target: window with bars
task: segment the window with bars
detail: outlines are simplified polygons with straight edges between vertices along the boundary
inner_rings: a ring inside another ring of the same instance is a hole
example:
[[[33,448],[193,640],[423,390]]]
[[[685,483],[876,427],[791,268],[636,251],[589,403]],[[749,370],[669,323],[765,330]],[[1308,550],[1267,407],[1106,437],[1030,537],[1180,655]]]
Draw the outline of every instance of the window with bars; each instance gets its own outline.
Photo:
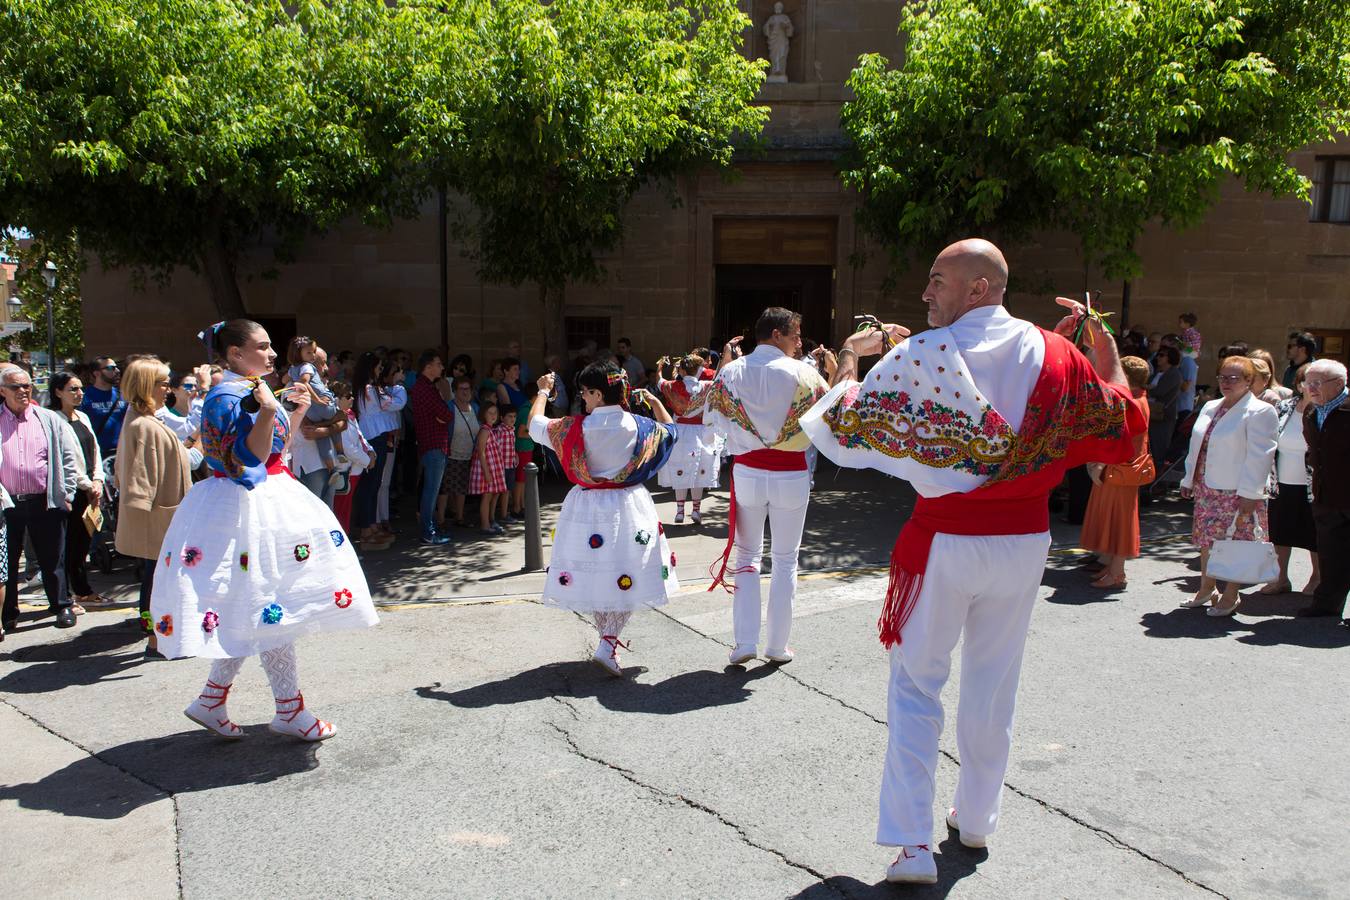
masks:
[[[568,351],[578,350],[588,341],[593,340],[599,349],[611,348],[611,318],[607,316],[566,316],[564,324]]]
[[[1346,224],[1350,223],[1350,156],[1323,156],[1315,159],[1309,221]]]

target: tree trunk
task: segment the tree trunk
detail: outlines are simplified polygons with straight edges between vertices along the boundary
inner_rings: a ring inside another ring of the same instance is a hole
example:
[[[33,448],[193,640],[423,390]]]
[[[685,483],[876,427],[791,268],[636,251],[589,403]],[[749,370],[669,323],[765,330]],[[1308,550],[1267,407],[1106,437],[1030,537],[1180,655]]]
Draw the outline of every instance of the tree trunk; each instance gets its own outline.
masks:
[[[1132,282],[1128,280],[1123,281],[1120,327],[1119,331],[1122,335],[1127,331],[1130,325],[1130,311],[1132,287]]]
[[[246,311],[237,283],[233,256],[226,244],[217,224],[209,227],[200,256],[201,271],[220,316],[224,320],[246,317]]]
[[[561,285],[550,287],[541,283],[538,287],[542,310],[541,328],[544,345],[544,355],[545,359],[554,354],[565,360],[567,353],[564,318],[563,314],[565,290],[565,286]]]

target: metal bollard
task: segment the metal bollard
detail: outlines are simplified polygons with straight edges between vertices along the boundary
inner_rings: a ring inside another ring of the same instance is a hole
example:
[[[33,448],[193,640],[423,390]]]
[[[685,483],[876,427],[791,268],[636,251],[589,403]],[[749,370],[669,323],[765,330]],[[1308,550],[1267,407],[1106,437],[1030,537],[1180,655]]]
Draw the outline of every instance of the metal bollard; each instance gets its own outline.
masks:
[[[538,477],[539,469],[535,463],[530,462],[525,465],[526,480],[525,485],[525,557],[524,572],[537,571],[543,569],[543,560],[541,522]]]

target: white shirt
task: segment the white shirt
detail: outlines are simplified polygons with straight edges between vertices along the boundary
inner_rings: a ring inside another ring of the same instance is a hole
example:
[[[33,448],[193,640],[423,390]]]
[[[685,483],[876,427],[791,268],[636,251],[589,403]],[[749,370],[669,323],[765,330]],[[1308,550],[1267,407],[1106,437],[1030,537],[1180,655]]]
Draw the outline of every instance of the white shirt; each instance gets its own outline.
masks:
[[[354,476],[362,473],[370,463],[370,450],[355,423],[350,423],[340,436],[340,453],[346,456],[351,464],[350,474]],[[316,442],[306,438],[298,432],[292,436],[290,444],[291,468],[299,475],[325,468],[324,464],[319,455]]]
[[[165,407],[161,406],[155,412],[155,417],[162,421],[183,443],[196,432],[190,417],[179,416],[171,412]]]
[[[943,343],[953,340],[965,371],[984,400],[1002,417],[1014,434],[1020,429],[1029,399],[1040,376],[1045,357],[1045,342],[1035,324],[1013,317],[1002,305],[972,309],[951,325],[913,335],[888,352],[867,377],[866,388],[877,374],[904,371],[918,352],[915,342]],[[890,473],[910,482],[919,495],[932,498],[951,493],[970,491],[984,483],[988,476],[928,465],[913,458],[893,461]],[[819,414],[829,407],[855,382],[840,382],[807,417],[808,426],[822,452],[841,465],[860,465],[849,458],[852,452],[843,450],[819,420]],[[890,377],[881,379],[889,385]]]
[[[582,425],[586,451],[586,459],[591,475],[598,478],[609,478],[621,471],[631,460],[637,444],[637,426],[633,416],[616,405],[599,407],[583,418]],[[549,419],[541,414],[531,419],[529,428],[530,438],[546,446],[550,446],[548,434]]]
[[[472,459],[476,438],[481,426],[472,407],[466,410],[460,409],[457,404],[451,403],[452,424],[448,458],[457,461],[468,461]]]
[[[707,389],[713,397],[720,391],[716,386],[719,381],[738,402],[755,431],[748,430],[731,415],[711,404],[704,410],[704,422],[727,439],[727,453],[736,455],[769,448],[791,451],[804,451],[810,443],[797,425],[795,416],[789,421],[794,405],[813,394],[823,393],[826,384],[813,366],[787,356],[778,347],[761,342],[750,354],[727,364]]]
[[[1277,477],[1279,483],[1291,485],[1307,485],[1306,454],[1308,447],[1303,429],[1302,415],[1296,409],[1290,415],[1278,438],[1276,459]]]
[[[407,390],[402,384],[386,387],[382,393],[372,385],[367,385],[358,412],[358,421],[361,432],[368,439],[372,439],[380,435],[397,430],[402,426],[400,412],[407,404]]]

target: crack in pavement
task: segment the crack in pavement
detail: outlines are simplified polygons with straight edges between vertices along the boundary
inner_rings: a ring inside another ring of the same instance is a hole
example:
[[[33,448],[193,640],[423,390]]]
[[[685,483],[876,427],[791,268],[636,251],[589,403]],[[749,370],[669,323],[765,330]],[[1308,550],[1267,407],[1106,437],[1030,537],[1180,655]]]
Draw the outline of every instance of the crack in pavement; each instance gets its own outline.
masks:
[[[177,892],[180,899],[184,896],[181,819],[178,798],[174,793],[146,778],[103,756],[80,743],[58,732],[39,719],[16,706],[4,698],[0,698],[0,702],[53,737],[76,748],[88,756],[165,796],[172,803],[175,837],[175,865],[177,876]]]
[[[670,792],[643,781],[633,772],[582,750],[571,733],[553,721],[546,724],[561,735],[570,752],[584,760],[605,767],[630,783],[664,800],[681,804],[711,817],[734,832],[743,844],[774,857],[787,866],[808,874],[840,896],[846,896],[833,885],[825,874],[803,863],[795,861],[779,850],[753,840],[742,826],[730,820],[715,809],[681,794]],[[570,708],[571,704],[556,696],[552,699]]]
[[[1121,838],[1107,829],[1092,824],[1063,808],[1040,798],[1028,791],[1005,780],[1003,784],[1011,792],[1038,805],[1044,809],[1088,830],[1110,845],[1130,852],[1172,873],[1193,886],[1228,900],[1228,895],[1188,875],[1181,869],[1153,855]],[[875,724],[886,726],[886,721],[785,671],[781,665],[778,670],[781,675],[794,683],[851,711],[859,714]],[[659,615],[705,639],[724,647],[731,646],[724,642],[691,626],[661,609],[654,609]],[[940,755],[959,768],[961,763],[954,753],[939,748]]]

